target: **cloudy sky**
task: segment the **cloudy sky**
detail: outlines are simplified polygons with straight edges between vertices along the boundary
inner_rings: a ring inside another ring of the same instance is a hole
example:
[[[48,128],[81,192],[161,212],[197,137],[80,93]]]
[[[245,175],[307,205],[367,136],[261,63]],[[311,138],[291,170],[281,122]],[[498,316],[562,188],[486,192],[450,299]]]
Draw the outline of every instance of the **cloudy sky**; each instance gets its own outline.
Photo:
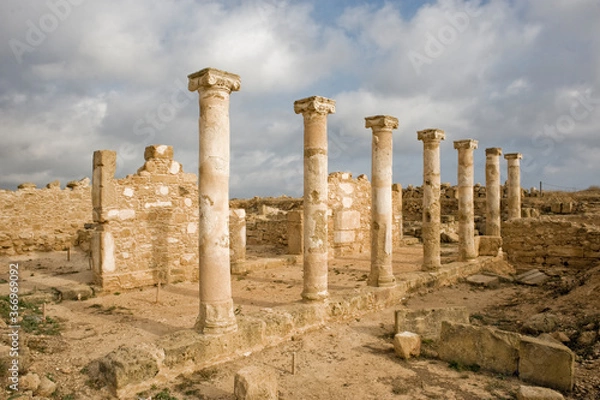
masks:
[[[198,171],[197,93],[187,92],[187,75],[210,66],[241,75],[242,88],[231,95],[231,197],[302,194],[302,117],[293,113],[293,101],[317,94],[337,101],[337,112],[329,116],[329,170],[370,175],[371,131],[364,128],[364,117],[383,113],[398,117],[400,125],[394,134],[394,183],[419,185],[422,181],[422,143],[417,141],[417,130],[436,127],[447,131],[441,147],[442,181],[456,183],[457,154],[452,141],[468,138],[480,140],[475,154],[476,180],[484,184],[485,147],[502,147],[505,153],[522,152],[522,186],[553,185],[579,189],[600,184],[600,0],[440,0],[434,1],[292,0],[180,0],[147,1],[137,0],[1,0],[0,7],[0,189],[13,189],[26,180],[41,187],[58,178],[62,184],[91,175],[92,151],[109,148],[118,151],[118,178],[134,172],[143,162],[143,149],[150,144],[170,144],[187,172]],[[503,181],[507,165],[502,161]]]

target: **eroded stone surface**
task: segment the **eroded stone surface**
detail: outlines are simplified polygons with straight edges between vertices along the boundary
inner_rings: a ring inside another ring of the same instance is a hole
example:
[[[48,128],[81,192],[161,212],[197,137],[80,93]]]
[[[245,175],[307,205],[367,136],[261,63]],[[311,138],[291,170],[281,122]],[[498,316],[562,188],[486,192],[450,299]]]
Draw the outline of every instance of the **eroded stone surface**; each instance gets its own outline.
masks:
[[[423,270],[434,270],[439,269],[441,265],[440,250],[440,220],[441,216],[440,201],[440,154],[439,149],[440,141],[445,138],[445,134],[443,130],[435,129],[430,129],[417,132],[418,140],[422,140],[424,145],[423,158],[423,215],[422,232],[424,257],[423,266]]]

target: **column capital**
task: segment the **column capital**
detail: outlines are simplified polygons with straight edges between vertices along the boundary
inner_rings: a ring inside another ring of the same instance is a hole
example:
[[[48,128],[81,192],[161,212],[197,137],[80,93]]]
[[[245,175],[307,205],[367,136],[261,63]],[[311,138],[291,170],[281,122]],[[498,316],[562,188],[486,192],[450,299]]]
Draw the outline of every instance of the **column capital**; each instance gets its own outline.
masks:
[[[422,130],[417,132],[418,136],[418,140],[420,140],[424,142],[431,142],[443,140],[445,139],[445,133],[442,129],[430,129]]]
[[[507,160],[515,160],[522,159],[522,154],[520,153],[507,153],[509,154],[505,154],[504,157]]]
[[[365,128],[373,128],[373,131],[380,130],[392,130],[398,128],[399,122],[397,118],[392,116],[386,115],[379,115],[375,116],[365,117]]]
[[[226,90],[230,92],[240,90],[241,80],[239,75],[212,68],[206,68],[188,75],[188,91],[199,91],[213,88]]]
[[[478,147],[478,142],[477,140],[469,139],[464,139],[466,140],[462,140],[454,141],[454,148],[458,150],[459,149],[477,149]]]
[[[502,148],[494,147],[492,148],[486,148],[486,155],[493,155],[498,156],[502,155]]]
[[[294,110],[296,114],[314,113],[323,114],[331,114],[335,113],[335,106],[336,102],[334,100],[319,96],[313,96],[307,98],[301,99],[294,102]]]

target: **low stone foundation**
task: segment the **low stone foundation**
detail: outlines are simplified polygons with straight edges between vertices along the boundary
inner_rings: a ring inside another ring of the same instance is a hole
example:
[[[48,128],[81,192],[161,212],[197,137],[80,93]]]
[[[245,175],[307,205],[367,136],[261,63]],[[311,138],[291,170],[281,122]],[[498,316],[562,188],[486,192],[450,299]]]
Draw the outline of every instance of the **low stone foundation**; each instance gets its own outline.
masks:
[[[119,397],[123,398],[147,389],[152,385],[166,384],[172,377],[185,371],[198,370],[289,340],[292,336],[308,331],[318,329],[333,322],[357,317],[366,313],[386,308],[400,303],[402,298],[408,293],[421,287],[448,286],[467,276],[478,272],[490,264],[500,261],[500,258],[482,257],[476,261],[467,263],[459,262],[444,264],[440,270],[433,272],[418,272],[408,273],[397,276],[397,286],[390,288],[376,288],[367,286],[331,298],[329,302],[316,304],[300,303],[285,307],[267,308],[245,317],[237,317],[238,331],[222,335],[203,335],[191,329],[183,330],[161,337],[156,343],[122,346],[97,362],[102,379]]]

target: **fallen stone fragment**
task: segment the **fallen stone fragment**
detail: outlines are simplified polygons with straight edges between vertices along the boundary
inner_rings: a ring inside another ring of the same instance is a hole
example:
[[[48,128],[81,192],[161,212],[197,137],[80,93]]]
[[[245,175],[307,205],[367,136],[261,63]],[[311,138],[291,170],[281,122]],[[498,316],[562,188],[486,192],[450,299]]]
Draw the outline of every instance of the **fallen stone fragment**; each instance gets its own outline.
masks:
[[[238,371],[235,376],[234,381],[234,392],[236,400],[277,400],[278,396],[277,383],[277,378],[274,370],[267,368],[253,366],[249,366]]]
[[[499,281],[498,277],[479,274],[475,274],[477,275],[472,275],[466,278],[467,282],[473,285],[478,286],[489,288],[494,288],[499,285]]]
[[[406,331],[413,332],[425,339],[430,339],[434,340],[439,338],[440,334],[442,321],[448,321],[462,323],[469,323],[469,313],[465,307],[440,307],[438,308],[430,308],[413,310],[405,309],[396,310],[395,315],[395,332],[398,333]]]
[[[34,392],[37,390],[40,385],[40,378],[37,374],[33,373],[28,373],[20,378],[19,381],[19,389],[23,391],[25,391],[30,390]]]
[[[515,280],[519,283],[532,286],[539,286],[543,284],[550,279],[550,277],[537,269],[533,269],[517,276]]]
[[[551,389],[540,387],[520,386],[517,392],[517,400],[565,400],[562,394]]]
[[[40,379],[40,381],[39,385],[35,393],[36,395],[46,397],[50,397],[56,390],[56,384],[52,381],[46,377],[45,376]]]
[[[94,294],[92,288],[87,285],[74,284],[76,285],[63,286],[55,288],[58,293],[59,300],[85,300],[91,298]]]
[[[523,330],[528,333],[532,334],[536,334],[553,332],[556,328],[558,324],[558,317],[551,313],[541,313],[531,316],[523,325]]]
[[[412,356],[417,357],[420,355],[421,345],[421,339],[419,335],[411,332],[403,332],[395,335],[394,338],[394,346],[396,354],[400,357],[406,360]]]
[[[519,349],[519,362],[518,369],[520,378],[525,381],[559,390],[566,391],[572,390],[574,382],[575,357],[572,351],[564,345],[545,341],[530,337],[522,336]]]

